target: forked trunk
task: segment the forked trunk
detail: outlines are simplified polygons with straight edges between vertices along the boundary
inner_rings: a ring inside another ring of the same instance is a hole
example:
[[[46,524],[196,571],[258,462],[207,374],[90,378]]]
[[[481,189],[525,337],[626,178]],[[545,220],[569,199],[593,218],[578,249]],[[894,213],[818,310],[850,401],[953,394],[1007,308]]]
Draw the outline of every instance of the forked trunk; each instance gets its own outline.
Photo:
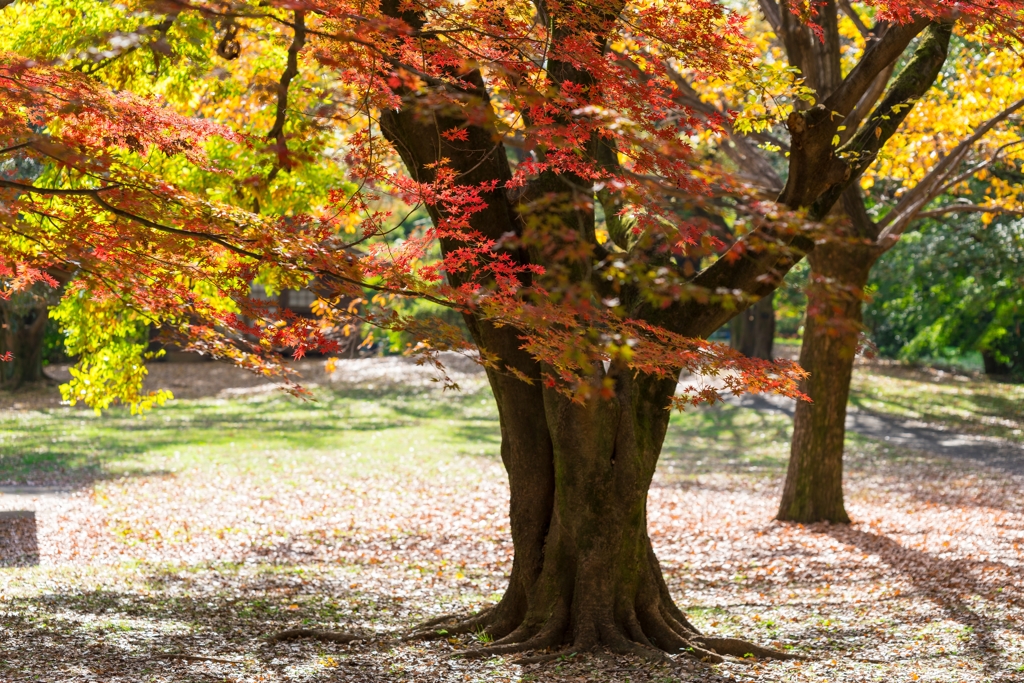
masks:
[[[876,247],[835,243],[818,245],[808,258],[811,265],[811,286],[808,292],[808,311],[799,363],[810,374],[801,387],[812,401],[797,401],[790,459],[778,519],[808,523],[822,521],[846,523],[850,521],[844,506],[842,486],[846,407],[862,319],[863,292],[870,270],[880,252]]]
[[[498,405],[502,437],[502,458],[509,476],[511,497],[510,514],[515,557],[508,589],[498,605],[474,617],[452,624],[434,624],[430,630],[453,633],[485,630],[495,641],[478,653],[488,655],[564,646],[576,652],[602,646],[616,652],[656,658],[682,653],[717,662],[723,654],[784,658],[788,655],[738,640],[702,637],[672,600],[647,534],[647,495],[670,418],[669,403],[677,382],[656,379],[612,366],[607,373],[615,382],[614,396],[575,403],[554,389],[542,388],[540,381],[528,384],[502,371],[488,369],[488,376]],[[539,380],[540,367],[520,348],[515,334],[469,319],[475,336],[507,364]]]

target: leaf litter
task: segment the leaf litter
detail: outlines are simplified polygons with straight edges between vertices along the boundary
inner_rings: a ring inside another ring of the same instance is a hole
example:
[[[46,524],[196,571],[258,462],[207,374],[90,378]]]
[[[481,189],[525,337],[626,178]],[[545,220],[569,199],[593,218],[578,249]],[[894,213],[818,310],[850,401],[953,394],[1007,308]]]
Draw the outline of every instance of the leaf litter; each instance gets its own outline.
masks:
[[[1024,482],[1015,475],[853,436],[848,441],[847,497],[852,526],[773,523],[785,461],[785,418],[726,406],[693,411],[673,420],[664,459],[649,498],[650,532],[673,594],[699,628],[714,635],[735,636],[808,654],[811,661],[729,663],[713,667],[680,658],[676,668],[617,657],[586,656],[521,667],[511,657],[467,662],[451,655],[478,643],[480,635],[401,643],[393,637],[426,618],[482,608],[498,599],[513,558],[507,519],[507,489],[498,458],[443,452],[425,465],[402,452],[402,467],[371,467],[331,447],[266,452],[277,465],[233,467],[228,460],[92,480],[38,514],[38,564],[0,569],[0,681],[717,681],[1024,681]],[[300,639],[268,645],[266,635],[298,627],[345,630],[365,637],[345,644]],[[422,407],[439,399],[429,392],[396,399]],[[263,426],[255,424],[243,447],[259,448]],[[281,403],[252,397],[260,411],[278,410]],[[26,564],[8,553],[7,565]]]

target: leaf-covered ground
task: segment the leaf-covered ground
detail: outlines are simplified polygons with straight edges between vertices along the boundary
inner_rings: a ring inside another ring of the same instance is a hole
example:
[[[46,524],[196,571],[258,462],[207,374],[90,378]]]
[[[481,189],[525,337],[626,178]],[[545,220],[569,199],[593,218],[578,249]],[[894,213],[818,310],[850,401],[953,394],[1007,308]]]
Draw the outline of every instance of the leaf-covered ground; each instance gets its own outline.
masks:
[[[465,376],[462,393],[444,395],[391,366],[360,375],[351,364],[348,384],[321,384],[315,402],[304,403],[251,386],[211,398],[181,401],[140,420],[116,411],[102,418],[70,407],[10,410],[0,413],[0,484],[62,487],[71,493],[39,499],[36,557],[15,557],[8,543],[0,572],[0,681],[659,681],[692,680],[783,681],[1024,681],[1024,482],[1015,475],[853,436],[848,439],[848,506],[855,524],[803,526],[772,522],[788,451],[788,418],[725,405],[675,416],[649,505],[652,536],[674,595],[698,626],[713,634],[734,635],[806,653],[813,661],[740,663],[710,667],[681,660],[677,668],[595,656],[521,667],[508,658],[469,662],[450,656],[477,640],[476,636],[401,644],[392,637],[420,620],[450,612],[469,611],[498,599],[511,558],[494,404],[478,378]],[[928,415],[943,414],[947,378],[881,369],[859,369],[856,399]],[[951,404],[977,430],[1013,429],[984,419],[986,409],[1019,424],[1023,412],[1020,390],[973,379],[959,383],[980,397]],[[345,645],[300,640],[269,646],[263,636],[300,624],[361,632],[367,640]],[[175,370],[211,376],[209,364]]]

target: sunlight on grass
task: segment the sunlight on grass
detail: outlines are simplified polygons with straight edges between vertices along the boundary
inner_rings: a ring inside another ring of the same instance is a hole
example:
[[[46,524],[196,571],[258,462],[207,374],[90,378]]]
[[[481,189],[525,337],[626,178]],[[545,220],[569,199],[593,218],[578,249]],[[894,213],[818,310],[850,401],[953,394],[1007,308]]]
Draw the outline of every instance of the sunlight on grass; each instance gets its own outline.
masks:
[[[1024,385],[999,382],[948,373],[915,371],[895,365],[892,369],[874,368],[870,371],[860,370],[854,374],[850,402],[857,408],[940,424],[961,432],[998,437],[1024,443]]]
[[[260,476],[276,476],[326,467],[345,477],[383,471],[429,470],[453,456],[496,456],[499,449],[497,412],[488,390],[442,396],[426,391],[350,389],[344,392],[316,391],[316,401],[303,401],[279,394],[235,401],[216,399],[177,401],[141,419],[115,409],[100,418],[87,411],[69,408],[21,413],[0,413],[0,480],[16,483],[41,480],[71,482],[122,476],[181,472],[196,469],[225,469]]]

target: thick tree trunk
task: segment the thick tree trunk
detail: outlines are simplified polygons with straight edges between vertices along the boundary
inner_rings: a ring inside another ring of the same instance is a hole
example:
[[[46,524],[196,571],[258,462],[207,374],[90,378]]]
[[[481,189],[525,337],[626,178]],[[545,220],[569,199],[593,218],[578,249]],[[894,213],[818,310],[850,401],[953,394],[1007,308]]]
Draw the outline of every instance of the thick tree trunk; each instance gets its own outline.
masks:
[[[731,346],[748,357],[772,360],[775,329],[774,291],[738,315],[731,322]]]
[[[801,387],[812,401],[797,401],[790,459],[778,519],[805,523],[821,521],[847,523],[850,519],[844,508],[842,481],[846,407],[862,318],[863,291],[871,268],[880,253],[879,249],[865,245],[836,243],[818,245],[808,258],[811,265],[811,285],[808,292],[808,312],[799,362],[810,374]]]
[[[503,458],[509,477],[511,496],[510,514],[515,556],[508,589],[498,606],[456,623],[434,624],[420,634],[487,631],[495,642],[475,653],[486,656],[563,646],[575,652],[603,646],[615,652],[660,659],[670,652],[720,662],[723,655],[787,658],[791,655],[733,639],[702,637],[672,600],[647,532],[647,496],[669,421],[669,403],[677,381],[652,378],[613,366],[607,372],[615,381],[615,396],[609,399],[594,398],[581,405],[555,390],[520,381],[508,373],[489,369],[488,376],[499,408]],[[469,319],[474,335],[492,351],[500,350],[504,362],[539,378],[539,367],[520,347],[515,334]]]
[[[0,302],[0,314],[2,318],[3,328],[0,337],[0,354],[10,352],[13,357],[10,361],[0,362],[0,388],[7,390],[19,389],[25,385],[41,381],[46,377],[43,373],[43,342],[48,316],[48,300],[31,290],[14,296],[9,300]]]

